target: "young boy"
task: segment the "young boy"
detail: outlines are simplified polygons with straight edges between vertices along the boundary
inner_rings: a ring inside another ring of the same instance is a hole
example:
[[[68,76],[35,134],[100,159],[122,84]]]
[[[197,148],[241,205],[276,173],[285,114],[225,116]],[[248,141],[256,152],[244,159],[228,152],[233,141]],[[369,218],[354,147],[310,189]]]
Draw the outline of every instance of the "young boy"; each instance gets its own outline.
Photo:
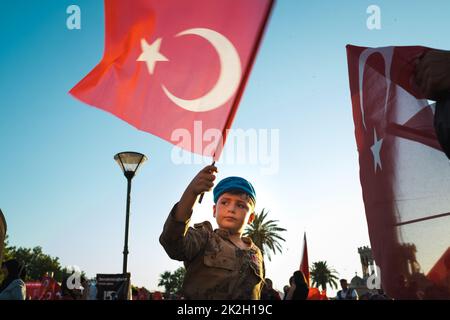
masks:
[[[186,299],[259,299],[264,277],[264,271],[263,258],[259,249],[250,238],[242,237],[246,224],[253,222],[256,197],[255,188],[246,180],[239,177],[229,177],[219,182],[213,191],[214,199],[213,214],[220,229],[213,230],[211,223],[207,221],[188,227],[193,207],[199,195],[210,190],[214,186],[215,174],[218,169],[214,166],[208,166],[199,172],[186,189],[180,200],[172,209],[165,223],[163,231],[160,237],[160,242],[171,259],[184,261],[186,272],[183,285],[183,294]]]

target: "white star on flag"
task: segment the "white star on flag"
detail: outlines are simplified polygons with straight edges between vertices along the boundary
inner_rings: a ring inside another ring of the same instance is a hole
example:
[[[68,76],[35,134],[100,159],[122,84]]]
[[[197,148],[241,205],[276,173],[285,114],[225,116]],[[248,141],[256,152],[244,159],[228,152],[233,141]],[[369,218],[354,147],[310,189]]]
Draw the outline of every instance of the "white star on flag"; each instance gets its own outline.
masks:
[[[142,52],[140,56],[138,57],[137,61],[142,61],[147,63],[147,66],[150,74],[153,74],[156,62],[161,61],[169,61],[169,59],[167,58],[159,52],[160,47],[162,39],[158,37],[158,39],[154,41],[150,46],[145,39],[141,39],[141,44]]]
[[[374,159],[374,169],[376,174],[377,168],[379,165],[380,169],[381,171],[382,169],[382,167],[380,155],[380,151],[382,146],[383,140],[383,138],[379,140],[378,140],[375,128],[374,129],[374,143],[371,147],[371,149]]]

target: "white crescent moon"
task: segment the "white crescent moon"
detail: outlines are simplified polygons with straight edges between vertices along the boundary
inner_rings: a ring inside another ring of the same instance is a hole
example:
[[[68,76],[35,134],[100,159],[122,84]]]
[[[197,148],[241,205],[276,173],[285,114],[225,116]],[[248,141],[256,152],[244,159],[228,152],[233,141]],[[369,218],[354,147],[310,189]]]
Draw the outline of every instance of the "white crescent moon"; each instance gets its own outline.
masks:
[[[364,115],[363,96],[363,75],[367,60],[372,54],[376,53],[380,53],[384,59],[385,65],[385,76],[387,80],[387,91],[385,99],[385,105],[384,110],[387,111],[387,106],[389,97],[390,87],[390,78],[391,80],[390,71],[391,67],[394,48],[392,47],[381,47],[379,48],[368,48],[363,51],[360,55],[359,60],[359,79],[360,101],[360,105],[362,116],[362,122],[365,130],[366,127]]]
[[[181,108],[195,112],[203,112],[212,110],[221,106],[231,98],[238,88],[241,77],[241,65],[239,56],[234,46],[226,37],[219,33],[210,29],[202,28],[194,28],[183,31],[175,36],[192,35],[197,35],[207,40],[213,45],[219,56],[220,62],[220,76],[214,87],[205,95],[199,98],[191,100],[187,100],[179,98],[174,95],[162,84],[162,88],[170,100]]]

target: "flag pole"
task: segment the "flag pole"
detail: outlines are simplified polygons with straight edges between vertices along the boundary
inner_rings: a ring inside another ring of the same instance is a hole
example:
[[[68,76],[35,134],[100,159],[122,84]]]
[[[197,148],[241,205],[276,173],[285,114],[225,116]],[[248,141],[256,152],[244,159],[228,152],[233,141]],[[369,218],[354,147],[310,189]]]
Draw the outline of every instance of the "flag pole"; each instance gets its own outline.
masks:
[[[200,196],[198,203],[200,204],[201,203],[204,196],[204,191]],[[214,166],[215,165],[215,161],[214,159],[211,165]]]

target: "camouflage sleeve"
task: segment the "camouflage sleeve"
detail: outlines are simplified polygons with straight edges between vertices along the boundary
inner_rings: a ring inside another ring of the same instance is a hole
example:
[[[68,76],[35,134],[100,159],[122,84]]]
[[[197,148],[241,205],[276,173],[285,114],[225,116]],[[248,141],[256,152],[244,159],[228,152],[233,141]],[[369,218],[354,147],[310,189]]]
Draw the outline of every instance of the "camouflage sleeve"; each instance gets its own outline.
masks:
[[[162,233],[159,239],[160,243],[163,247],[171,259],[182,261],[190,261],[204,249],[212,231],[211,223],[207,222],[196,224],[194,228],[189,227],[190,219],[185,222],[175,220],[174,216],[177,204],[172,209],[164,225]]]

